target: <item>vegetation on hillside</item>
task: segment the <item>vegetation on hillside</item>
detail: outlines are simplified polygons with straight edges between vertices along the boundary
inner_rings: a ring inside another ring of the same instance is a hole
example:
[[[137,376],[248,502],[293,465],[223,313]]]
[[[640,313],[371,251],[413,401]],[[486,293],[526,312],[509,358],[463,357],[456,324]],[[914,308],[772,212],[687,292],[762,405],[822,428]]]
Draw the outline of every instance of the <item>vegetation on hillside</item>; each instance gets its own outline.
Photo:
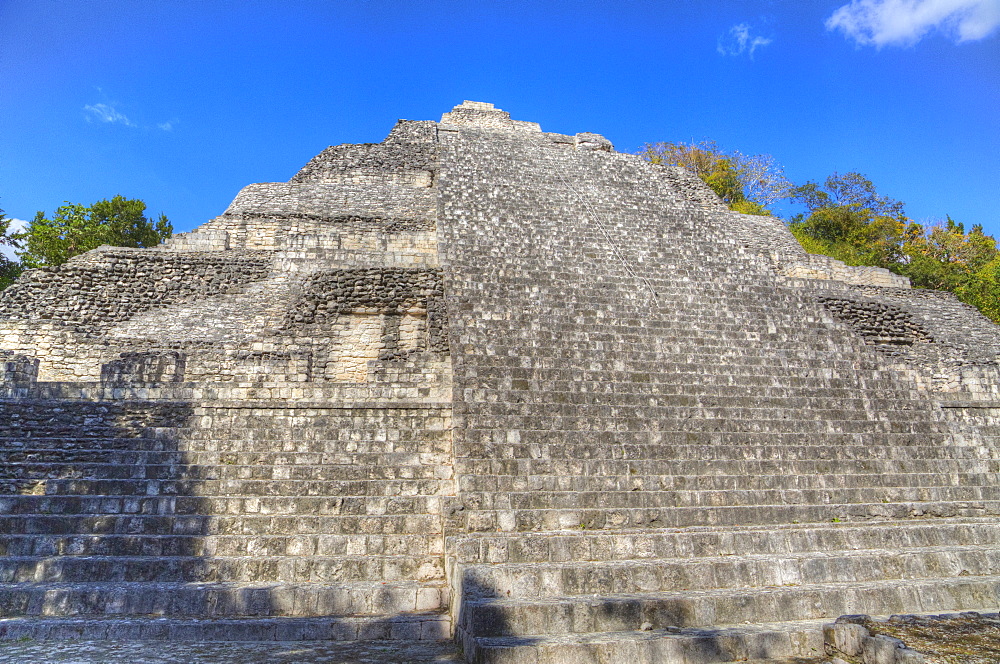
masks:
[[[649,161],[660,164],[681,166],[698,175],[733,211],[758,215],[772,215],[767,207],[786,197],[791,184],[785,177],[781,166],[769,155],[745,155],[737,151],[724,153],[714,141],[690,144],[666,142],[645,144],[638,153]]]
[[[0,254],[0,291],[13,283],[23,270],[20,262],[10,260],[6,255]],[[9,234],[9,228],[12,220],[6,216],[4,210],[0,209],[0,246],[5,246],[12,247],[16,246]]]
[[[985,233],[981,225],[975,225],[967,233],[964,226],[950,218],[930,224],[919,224],[906,215],[903,202],[881,195],[871,180],[857,172],[830,175],[822,182],[809,181],[792,187],[770,155],[746,156],[738,152],[724,152],[713,142],[696,143],[655,143],[642,146],[638,153],[651,162],[684,166],[699,176],[732,210],[752,214],[773,214],[767,207],[785,198],[801,205],[807,210],[786,220],[789,229],[807,252],[831,256],[853,266],[865,265],[882,267],[910,278],[914,287],[944,290],[954,293],[960,300],[976,307],[991,320],[1000,323],[1000,255],[995,238]]]

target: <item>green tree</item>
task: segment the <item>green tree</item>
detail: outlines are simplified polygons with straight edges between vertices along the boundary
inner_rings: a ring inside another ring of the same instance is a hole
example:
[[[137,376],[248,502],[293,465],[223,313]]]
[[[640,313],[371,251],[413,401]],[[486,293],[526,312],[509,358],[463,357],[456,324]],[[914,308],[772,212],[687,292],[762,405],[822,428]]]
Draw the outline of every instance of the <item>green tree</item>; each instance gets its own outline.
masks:
[[[1000,323],[1000,255],[989,261],[974,273],[969,280],[959,288],[956,294],[962,301],[976,307],[987,317],[996,323]]]
[[[831,256],[851,265],[873,265],[888,268],[898,268],[905,260],[903,248],[909,221],[905,214],[902,202],[878,194],[872,182],[860,173],[850,172],[843,175],[834,173],[821,184],[813,181],[791,189],[789,198],[802,204],[807,208],[808,214],[794,215],[789,225],[791,231],[807,251]]]
[[[10,260],[7,256],[0,254],[0,291],[13,283],[23,270],[23,266],[19,262]],[[9,230],[11,219],[7,217],[4,210],[0,209],[0,245],[13,247],[17,247],[16,241],[10,235]]]
[[[770,155],[745,155],[737,150],[726,154],[713,140],[699,143],[684,143],[664,142],[645,144],[639,151],[640,155],[650,162],[684,167],[702,179],[732,210],[749,214],[772,215],[768,206],[787,196],[790,185],[781,168]]]
[[[68,203],[59,207],[50,219],[40,210],[24,231],[13,236],[22,248],[18,254],[25,267],[59,266],[73,257],[102,245],[143,248],[155,246],[172,235],[172,225],[162,213],[156,221],[145,217],[146,203],[137,199],[126,199],[119,195],[110,200],[101,200],[89,207]]]
[[[899,271],[910,278],[915,287],[938,289],[951,291],[961,300],[976,307],[993,320],[1000,322],[1000,252],[993,237],[984,233],[981,225],[974,226],[967,234],[963,224],[954,222],[949,216],[945,221],[924,227],[913,223],[908,231],[904,249],[908,259]]]
[[[964,226],[948,217],[944,222],[924,226],[906,218],[903,202],[880,195],[871,181],[859,173],[853,172],[842,175],[834,173],[822,183],[810,182],[793,189],[791,198],[805,205],[808,213],[794,216],[788,226],[807,252],[831,256],[852,265],[872,265],[886,268],[910,278],[914,287],[951,291],[963,302],[974,306],[994,322],[1000,322],[1000,252],[993,237],[984,233],[982,225],[976,225],[966,234]]]

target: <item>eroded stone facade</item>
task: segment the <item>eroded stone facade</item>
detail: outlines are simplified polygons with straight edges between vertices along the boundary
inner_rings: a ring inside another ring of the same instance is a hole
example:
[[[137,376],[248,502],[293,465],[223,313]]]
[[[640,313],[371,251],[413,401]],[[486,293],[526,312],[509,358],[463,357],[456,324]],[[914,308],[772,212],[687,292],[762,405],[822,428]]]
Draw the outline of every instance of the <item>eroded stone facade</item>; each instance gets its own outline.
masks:
[[[149,251],[100,247],[57,269],[32,271],[0,296],[0,348],[4,369],[0,433],[0,637],[249,640],[459,639],[469,662],[723,662],[817,654],[823,647],[822,621],[846,614],[982,609],[996,602],[1000,456],[996,444],[999,329],[948,294],[912,289],[901,277],[805,254],[778,219],[731,213],[695,175],[617,152],[599,133],[553,134],[485,103],[466,102],[436,121],[400,121],[383,143],[328,147],[287,182],[248,185],[222,215]]]

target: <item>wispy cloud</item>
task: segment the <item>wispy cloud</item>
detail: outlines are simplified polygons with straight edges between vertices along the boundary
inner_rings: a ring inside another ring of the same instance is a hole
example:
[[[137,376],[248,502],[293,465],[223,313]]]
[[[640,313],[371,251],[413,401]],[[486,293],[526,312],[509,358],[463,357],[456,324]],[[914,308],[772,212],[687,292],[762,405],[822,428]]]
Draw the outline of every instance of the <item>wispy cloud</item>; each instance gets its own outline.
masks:
[[[751,59],[756,49],[769,45],[774,40],[751,34],[751,26],[745,22],[733,26],[726,35],[719,38],[717,42],[717,51],[720,55],[739,56],[746,54]]]
[[[96,122],[112,124],[119,124],[127,127],[148,130],[154,128],[144,123],[141,125],[135,122],[118,110],[113,103],[103,103],[89,104],[84,106],[85,117],[88,122]],[[157,129],[168,132],[173,130],[178,124],[178,120],[175,118],[154,124]]]
[[[105,123],[113,123],[122,124],[129,127],[137,126],[126,116],[110,105],[101,103],[91,105],[86,105],[82,108],[87,114],[86,116],[88,121],[97,121]]]
[[[940,30],[959,43],[984,38],[1000,27],[1000,0],[853,0],[848,4],[840,7],[827,20],[825,24],[828,30],[840,30],[859,45],[872,45],[878,47],[889,45],[907,46],[915,44],[932,30]]]

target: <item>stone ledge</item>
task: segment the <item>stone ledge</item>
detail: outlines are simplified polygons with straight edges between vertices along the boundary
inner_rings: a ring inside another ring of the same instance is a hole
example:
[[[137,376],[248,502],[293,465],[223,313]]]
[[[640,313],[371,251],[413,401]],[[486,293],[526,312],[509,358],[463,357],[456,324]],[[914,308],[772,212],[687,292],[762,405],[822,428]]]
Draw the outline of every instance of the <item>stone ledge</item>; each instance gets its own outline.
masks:
[[[208,401],[176,399],[110,399],[88,400],[80,400],[99,405],[111,405],[122,406],[148,404],[177,403],[196,408],[213,409],[273,409],[296,410],[347,410],[370,409],[449,409],[453,406],[450,402],[406,402],[368,401],[333,403],[325,402],[299,402],[288,400],[212,400]],[[39,405],[55,404],[64,404],[69,399],[29,399],[0,397],[0,403],[23,403],[28,402]]]

